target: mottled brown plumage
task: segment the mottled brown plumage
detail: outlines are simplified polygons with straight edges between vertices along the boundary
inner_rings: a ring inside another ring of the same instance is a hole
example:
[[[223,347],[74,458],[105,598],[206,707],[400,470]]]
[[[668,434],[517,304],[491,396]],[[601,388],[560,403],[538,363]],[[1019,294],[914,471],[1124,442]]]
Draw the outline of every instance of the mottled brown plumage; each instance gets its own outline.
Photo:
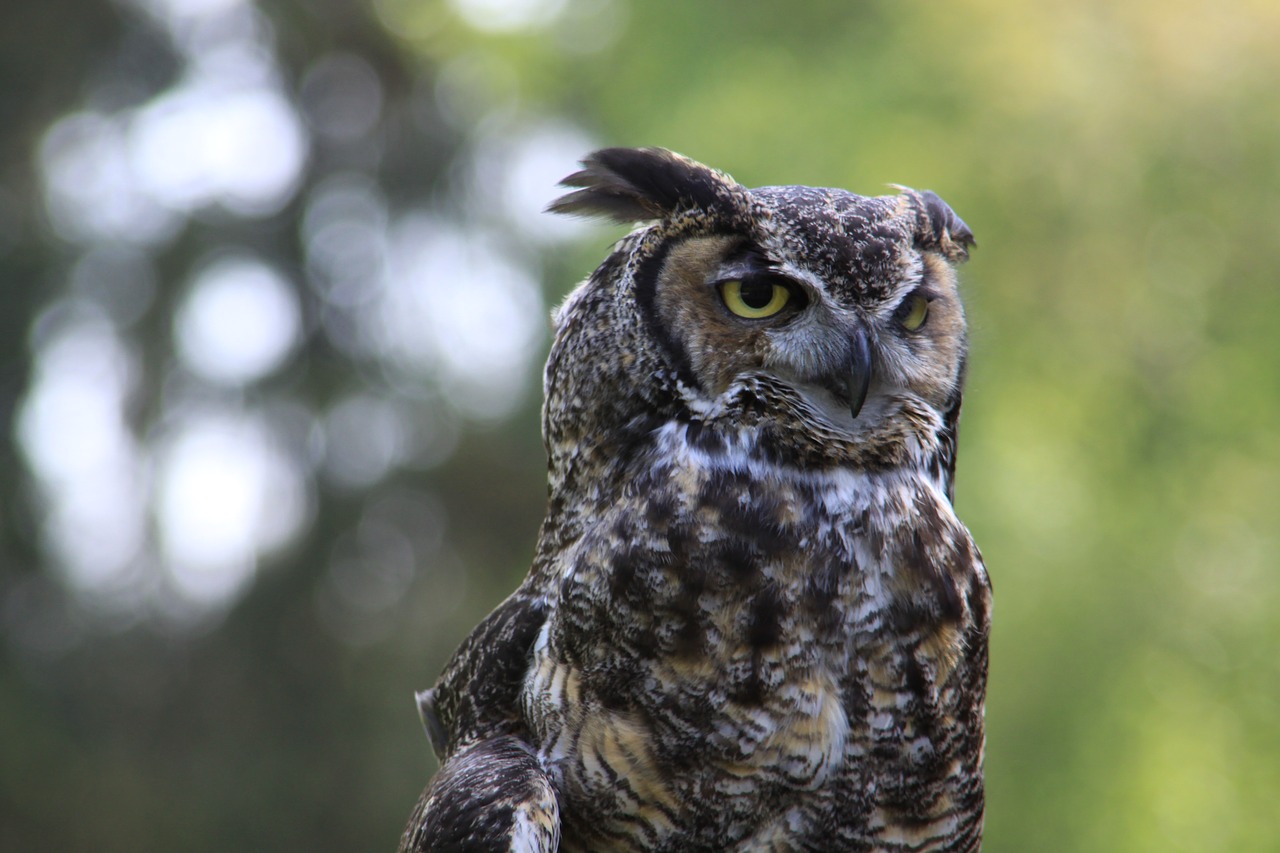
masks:
[[[991,590],[980,556],[951,502],[965,351],[965,323],[952,265],[966,258],[972,235],[937,195],[912,191],[877,199],[807,186],[746,189],[721,173],[660,149],[607,149],[589,157],[552,210],[652,223],[631,233],[559,310],[545,384],[544,435],[549,455],[550,500],[533,567],[524,583],[471,634],[420,704],[442,766],[412,817],[400,850],[707,851],[978,850],[983,816],[983,720]]]

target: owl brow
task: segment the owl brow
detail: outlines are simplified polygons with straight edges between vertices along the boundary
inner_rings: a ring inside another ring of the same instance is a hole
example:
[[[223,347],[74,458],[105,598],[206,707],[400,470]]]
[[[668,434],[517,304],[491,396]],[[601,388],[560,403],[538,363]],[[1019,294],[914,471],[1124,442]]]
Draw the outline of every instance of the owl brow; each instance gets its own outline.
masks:
[[[931,274],[927,265],[923,265],[919,279],[913,283],[905,282],[895,293],[893,298],[885,303],[893,306],[895,311],[910,297],[915,294],[919,294],[931,302],[942,295],[935,284],[934,278]]]
[[[752,243],[744,242],[727,253],[712,283],[721,283],[729,280],[751,278],[761,276],[773,276],[790,279],[768,256]]]

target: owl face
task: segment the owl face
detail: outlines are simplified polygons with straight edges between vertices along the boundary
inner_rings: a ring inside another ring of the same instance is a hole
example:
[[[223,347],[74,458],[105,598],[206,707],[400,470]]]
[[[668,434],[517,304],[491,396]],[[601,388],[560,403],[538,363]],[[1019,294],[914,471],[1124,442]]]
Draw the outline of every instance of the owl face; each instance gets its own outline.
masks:
[[[552,207],[559,212],[606,214],[620,220],[653,219],[655,223],[632,234],[560,312],[556,348],[582,354],[590,350],[629,365],[614,389],[629,387],[650,407],[682,407],[692,416],[714,419],[752,415],[826,446],[904,443],[903,416],[922,429],[940,429],[958,403],[966,349],[965,321],[952,264],[965,258],[973,239],[967,228],[936,195],[904,189],[899,196],[869,198],[838,190],[791,187],[745,188],[718,172],[663,150],[610,149],[593,155],[565,184],[582,187]],[[548,405],[557,386],[574,380],[582,359],[567,364],[553,351],[548,377]]]
[[[805,258],[765,252],[748,236],[689,237],[670,249],[653,287],[653,313],[659,327],[668,331],[672,358],[686,363],[697,398],[710,408],[727,397],[741,379],[758,375],[793,390],[835,426],[851,432],[868,428],[887,415],[889,402],[911,396],[942,410],[957,385],[964,352],[965,323],[953,273],[941,257],[908,249],[897,258],[898,277],[882,290],[870,293],[846,277],[832,279],[805,264]]]

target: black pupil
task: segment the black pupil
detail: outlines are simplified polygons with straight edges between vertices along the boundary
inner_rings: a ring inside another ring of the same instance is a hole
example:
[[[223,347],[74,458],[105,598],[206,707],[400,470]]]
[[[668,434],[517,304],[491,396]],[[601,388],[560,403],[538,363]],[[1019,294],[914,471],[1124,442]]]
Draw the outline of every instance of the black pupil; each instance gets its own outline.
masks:
[[[771,282],[759,280],[747,280],[742,282],[740,290],[740,296],[742,300],[748,307],[758,310],[768,306],[773,298],[774,286]]]

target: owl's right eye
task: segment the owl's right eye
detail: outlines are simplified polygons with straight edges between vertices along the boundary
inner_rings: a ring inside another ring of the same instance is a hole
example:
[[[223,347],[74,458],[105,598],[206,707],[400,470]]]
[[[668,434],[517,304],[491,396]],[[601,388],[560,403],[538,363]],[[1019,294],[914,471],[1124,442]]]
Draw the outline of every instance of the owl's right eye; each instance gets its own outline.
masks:
[[[735,315],[748,319],[761,319],[773,316],[782,311],[791,299],[792,293],[786,286],[773,280],[762,278],[749,278],[744,280],[738,279],[729,280],[720,284],[720,292],[725,305]]]

